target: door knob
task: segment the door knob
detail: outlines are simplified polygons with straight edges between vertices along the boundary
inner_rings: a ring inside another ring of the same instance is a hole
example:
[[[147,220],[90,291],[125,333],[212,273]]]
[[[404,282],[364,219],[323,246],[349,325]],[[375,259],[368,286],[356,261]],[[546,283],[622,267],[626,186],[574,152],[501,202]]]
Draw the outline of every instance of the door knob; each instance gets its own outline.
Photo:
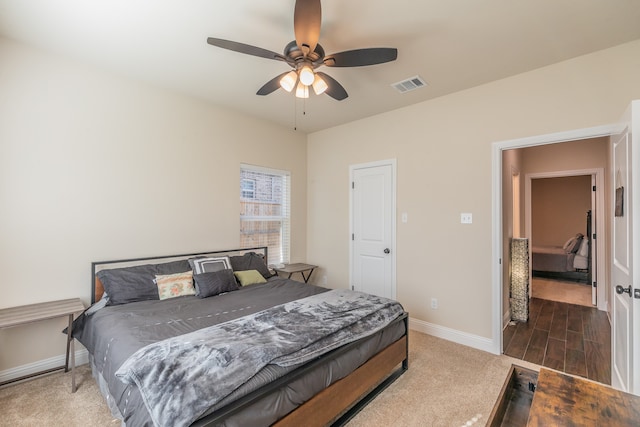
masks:
[[[628,293],[631,298],[631,286],[625,288],[620,285],[617,285],[615,289],[616,289],[616,293],[619,294]]]
[[[385,248],[384,251],[385,254],[389,254],[390,252],[389,248]]]

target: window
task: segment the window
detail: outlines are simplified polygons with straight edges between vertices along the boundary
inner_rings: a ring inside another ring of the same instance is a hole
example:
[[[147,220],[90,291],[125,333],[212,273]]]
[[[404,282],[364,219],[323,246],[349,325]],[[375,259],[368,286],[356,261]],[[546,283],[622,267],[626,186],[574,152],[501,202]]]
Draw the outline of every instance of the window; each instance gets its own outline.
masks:
[[[241,198],[246,199],[255,199],[256,180],[254,179],[243,178],[241,181]]]
[[[269,258],[267,263],[272,264],[289,262],[290,234],[290,172],[282,171],[242,164],[240,174],[240,248],[267,246]]]

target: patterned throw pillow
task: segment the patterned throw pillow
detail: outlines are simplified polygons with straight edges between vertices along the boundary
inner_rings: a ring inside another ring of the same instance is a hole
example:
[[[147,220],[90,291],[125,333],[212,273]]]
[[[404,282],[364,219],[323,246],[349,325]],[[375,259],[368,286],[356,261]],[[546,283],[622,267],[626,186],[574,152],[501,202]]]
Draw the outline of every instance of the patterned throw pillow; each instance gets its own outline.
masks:
[[[193,285],[193,274],[192,270],[187,272],[165,275],[156,275],[156,284],[158,288],[159,299],[161,300],[186,295],[195,295],[195,289]]]
[[[202,274],[200,273],[219,271],[225,269],[231,269],[231,264],[228,256],[222,256],[220,257],[212,257],[192,258],[188,260],[194,274]]]

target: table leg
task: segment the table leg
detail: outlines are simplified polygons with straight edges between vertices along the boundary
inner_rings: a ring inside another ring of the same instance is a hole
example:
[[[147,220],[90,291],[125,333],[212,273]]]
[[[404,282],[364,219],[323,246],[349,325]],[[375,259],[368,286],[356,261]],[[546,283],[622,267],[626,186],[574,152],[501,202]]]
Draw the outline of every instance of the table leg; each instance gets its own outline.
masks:
[[[74,340],[72,332],[73,322],[73,314],[69,314],[69,323],[67,331],[67,347],[65,365],[65,372],[69,372],[69,364],[71,364],[72,389],[71,390],[74,394],[76,390],[75,371],[75,351]]]
[[[313,273],[314,269],[311,269],[308,274],[309,275],[305,276],[304,271],[301,271],[301,274],[303,278],[305,283],[308,283],[308,279],[309,280],[312,273]]]

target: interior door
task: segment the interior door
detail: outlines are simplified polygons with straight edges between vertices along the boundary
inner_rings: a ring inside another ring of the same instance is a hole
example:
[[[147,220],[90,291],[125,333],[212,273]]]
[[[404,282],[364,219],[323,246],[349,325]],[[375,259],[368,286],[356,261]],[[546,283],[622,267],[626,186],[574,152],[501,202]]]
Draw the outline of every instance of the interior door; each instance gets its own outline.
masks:
[[[637,336],[640,332],[640,287],[635,284],[638,279],[636,270],[640,265],[640,221],[633,216],[640,214],[640,206],[636,206],[640,200],[640,125],[640,101],[634,101],[627,111],[623,119],[623,130],[617,135],[612,136],[613,158],[613,192],[615,204],[612,233],[613,242],[612,247],[613,262],[612,271],[612,317],[613,321],[612,336],[612,385],[624,391],[640,395],[640,340]]]
[[[395,298],[394,267],[394,214],[395,210],[394,201],[393,164],[368,165],[352,167],[351,175],[352,199],[351,203],[352,209],[351,234],[352,244],[351,285],[353,289],[389,298]]]

